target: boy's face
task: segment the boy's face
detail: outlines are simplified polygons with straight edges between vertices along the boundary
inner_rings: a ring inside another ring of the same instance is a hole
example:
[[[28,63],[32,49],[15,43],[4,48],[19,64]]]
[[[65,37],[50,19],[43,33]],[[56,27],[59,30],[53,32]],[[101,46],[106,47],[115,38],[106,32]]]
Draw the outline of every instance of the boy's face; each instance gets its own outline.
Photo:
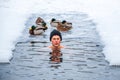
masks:
[[[54,35],[51,40],[53,46],[57,47],[60,46],[60,41],[61,43],[60,37],[58,35]]]

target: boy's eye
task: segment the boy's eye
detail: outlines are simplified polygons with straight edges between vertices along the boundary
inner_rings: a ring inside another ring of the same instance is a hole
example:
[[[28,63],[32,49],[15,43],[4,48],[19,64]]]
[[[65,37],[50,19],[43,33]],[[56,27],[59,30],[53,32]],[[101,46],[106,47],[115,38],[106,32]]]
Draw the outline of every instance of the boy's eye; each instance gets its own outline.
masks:
[[[59,38],[56,39],[59,40]]]
[[[56,40],[56,38],[53,38],[53,40]]]

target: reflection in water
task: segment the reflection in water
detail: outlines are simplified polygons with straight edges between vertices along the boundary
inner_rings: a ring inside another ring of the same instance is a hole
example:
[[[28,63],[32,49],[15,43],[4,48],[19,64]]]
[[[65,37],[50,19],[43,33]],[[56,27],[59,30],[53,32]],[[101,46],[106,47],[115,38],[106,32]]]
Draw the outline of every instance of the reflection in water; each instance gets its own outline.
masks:
[[[50,63],[53,64],[58,64],[62,62],[63,61],[62,54],[60,50],[52,50],[54,51],[50,52]],[[61,66],[62,65],[51,65],[51,67],[57,68]]]
[[[31,41],[30,44],[31,42],[31,47],[35,47],[34,42]]]

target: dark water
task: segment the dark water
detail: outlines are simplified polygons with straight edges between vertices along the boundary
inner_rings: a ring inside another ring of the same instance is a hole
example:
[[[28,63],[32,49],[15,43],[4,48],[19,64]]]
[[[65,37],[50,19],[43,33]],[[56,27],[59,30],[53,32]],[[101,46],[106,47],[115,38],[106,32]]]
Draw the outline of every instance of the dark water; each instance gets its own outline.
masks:
[[[110,67],[108,62],[106,61],[104,56],[102,52],[104,46],[103,45],[100,40],[100,37],[96,29],[96,23],[91,19],[90,19],[88,15],[83,13],[76,13],[72,14],[43,14],[39,15],[35,14],[31,15],[31,16],[26,23],[26,27],[24,31],[23,32],[23,36],[20,37],[16,45],[15,50],[13,50],[13,56],[14,56],[10,63],[11,64],[0,64],[0,80],[119,80],[120,78],[120,67],[111,66]],[[60,20],[66,20],[73,23],[73,29],[67,32],[62,32],[63,39],[62,43],[65,47],[65,48],[61,50],[61,55],[62,54],[58,60],[60,59],[59,63],[56,63],[52,62],[50,52],[52,51],[47,47],[51,44],[49,40],[49,35],[50,33],[54,28],[50,26],[49,22],[53,17]],[[35,21],[38,16],[42,17],[47,23],[48,29],[43,35],[35,36],[31,36],[28,34],[28,30],[31,25],[34,24]]]

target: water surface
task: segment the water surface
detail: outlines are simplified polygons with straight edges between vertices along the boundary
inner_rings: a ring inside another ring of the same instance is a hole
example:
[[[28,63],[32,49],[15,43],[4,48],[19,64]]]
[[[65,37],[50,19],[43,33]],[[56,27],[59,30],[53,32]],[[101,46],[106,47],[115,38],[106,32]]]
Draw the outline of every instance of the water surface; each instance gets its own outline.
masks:
[[[104,46],[103,45],[100,39],[100,37],[96,29],[96,23],[91,19],[90,19],[88,15],[84,13],[77,13],[75,14],[35,14],[31,15],[31,16],[26,23],[26,27],[24,31],[23,32],[23,36],[20,37],[13,52],[13,56],[14,56],[10,63],[11,64],[0,64],[0,80],[119,80],[120,70],[120,68],[118,67],[109,66],[109,63],[106,61],[102,52]],[[61,44],[65,46],[65,48],[61,50],[61,55],[58,60],[62,60],[56,63],[52,62],[51,61],[51,53],[50,55],[51,50],[47,47],[51,45],[51,44],[49,40],[49,35],[50,33],[54,28],[49,25],[50,21],[53,17],[60,20],[66,20],[73,23],[73,28],[69,31],[65,32],[61,32],[63,37],[63,40]],[[30,36],[28,32],[28,28],[29,29],[31,25],[35,24],[35,21],[38,16],[43,18],[47,23],[48,29],[44,34],[37,36]]]

